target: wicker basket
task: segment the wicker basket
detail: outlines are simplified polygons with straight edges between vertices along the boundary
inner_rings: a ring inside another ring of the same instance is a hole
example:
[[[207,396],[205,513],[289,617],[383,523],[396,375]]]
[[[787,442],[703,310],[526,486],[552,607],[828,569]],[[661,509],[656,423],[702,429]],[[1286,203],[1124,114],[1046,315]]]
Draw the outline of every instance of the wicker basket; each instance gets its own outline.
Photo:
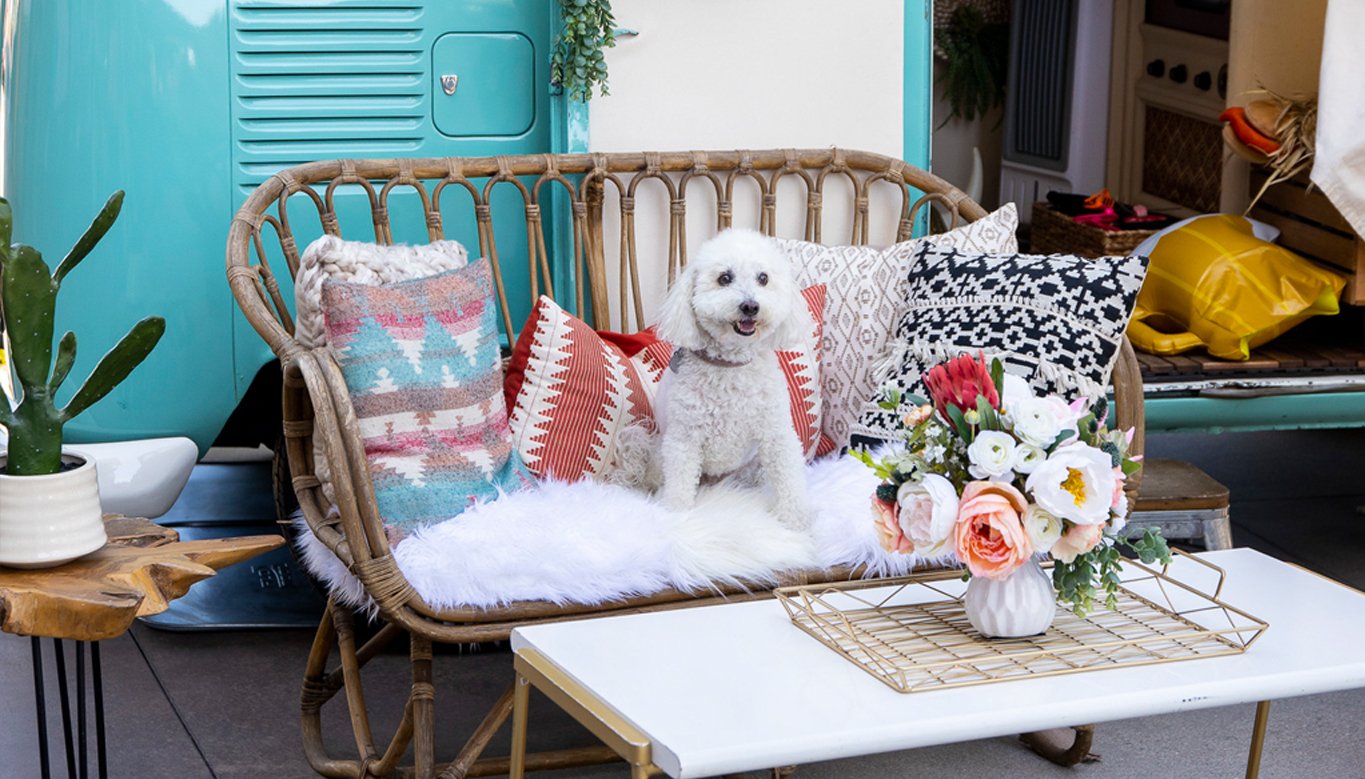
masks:
[[[1032,214],[1031,251],[1036,254],[1064,253],[1089,258],[1128,254],[1156,231],[1150,230],[1106,230],[1090,225],[1077,223],[1070,217],[1054,210],[1044,201],[1034,202]]]

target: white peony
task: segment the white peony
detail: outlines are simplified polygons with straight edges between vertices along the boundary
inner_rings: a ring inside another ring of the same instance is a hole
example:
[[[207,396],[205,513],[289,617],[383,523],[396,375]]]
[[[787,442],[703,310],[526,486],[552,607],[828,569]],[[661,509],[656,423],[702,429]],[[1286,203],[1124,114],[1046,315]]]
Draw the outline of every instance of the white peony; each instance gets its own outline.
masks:
[[[1048,458],[1045,451],[1038,447],[1025,443],[1016,447],[1013,468],[1017,472],[1023,474],[1030,474],[1043,462]]]
[[[1027,477],[1026,488],[1040,506],[1058,517],[1083,525],[1103,524],[1109,520],[1117,480],[1110,455],[1098,449],[1079,443],[1071,443],[1058,448]]]
[[[947,553],[957,519],[959,499],[956,489],[948,479],[938,474],[927,474],[920,483],[906,482],[898,489],[897,500],[899,508],[898,520],[903,533],[913,543],[916,553],[924,557],[932,557]]]
[[[1026,531],[1036,553],[1044,553],[1049,551],[1060,537],[1063,529],[1062,521],[1056,516],[1036,504],[1030,504],[1023,517],[1022,521]]]
[[[1015,457],[1016,442],[1010,434],[1000,431],[981,431],[967,449],[967,453],[970,464],[968,469],[973,478],[990,480],[1009,481],[1007,475],[1011,474]]]

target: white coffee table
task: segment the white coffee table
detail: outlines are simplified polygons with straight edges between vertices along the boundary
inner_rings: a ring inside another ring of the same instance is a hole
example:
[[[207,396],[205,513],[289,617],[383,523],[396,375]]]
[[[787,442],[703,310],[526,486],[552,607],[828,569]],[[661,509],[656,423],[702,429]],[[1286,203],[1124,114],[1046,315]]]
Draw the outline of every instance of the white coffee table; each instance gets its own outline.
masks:
[[[1365,594],[1246,548],[1199,554],[1228,573],[1221,599],[1270,623],[1264,634],[1243,654],[904,694],[894,691],[794,626],[779,603],[769,600],[535,626],[514,630],[512,640],[517,673],[511,777],[520,777],[525,750],[528,689],[534,684],[631,764],[633,776],[701,777],[880,753],[1086,723],[1253,702],[1258,705],[1247,772],[1256,777],[1270,700],[1365,686]]]

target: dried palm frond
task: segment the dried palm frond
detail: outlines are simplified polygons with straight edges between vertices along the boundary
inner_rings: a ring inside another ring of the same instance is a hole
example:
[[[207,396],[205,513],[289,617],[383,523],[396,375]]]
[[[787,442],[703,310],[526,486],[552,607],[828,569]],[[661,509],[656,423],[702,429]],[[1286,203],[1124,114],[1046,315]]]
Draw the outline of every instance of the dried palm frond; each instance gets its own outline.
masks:
[[[1255,92],[1268,96],[1269,102],[1279,107],[1271,129],[1268,133],[1281,145],[1277,150],[1266,155],[1268,159],[1264,164],[1268,171],[1268,176],[1246,209],[1247,214],[1269,187],[1293,178],[1311,166],[1314,157],[1317,113],[1317,97],[1289,98],[1264,87]]]

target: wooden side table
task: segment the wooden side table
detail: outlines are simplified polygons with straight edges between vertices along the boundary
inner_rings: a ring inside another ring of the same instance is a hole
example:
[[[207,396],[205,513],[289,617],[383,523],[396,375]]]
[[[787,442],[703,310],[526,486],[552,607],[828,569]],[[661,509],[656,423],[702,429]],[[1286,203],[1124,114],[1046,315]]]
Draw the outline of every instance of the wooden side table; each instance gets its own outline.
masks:
[[[103,779],[107,776],[102,680],[98,641],[125,634],[135,618],[163,612],[172,600],[185,594],[194,583],[212,576],[221,568],[279,547],[284,542],[281,536],[265,535],[180,542],[176,532],[142,519],[111,515],[104,517],[110,542],[98,551],[64,565],[48,569],[25,570],[0,567],[0,631],[31,637],[41,770],[44,779],[51,775],[43,668],[40,638],[52,638],[60,699],[68,775],[75,778],[78,757],[81,777],[87,777],[86,690],[85,658],[88,646],[96,749],[97,776]],[[73,724],[65,663],[64,639],[75,641],[76,713]]]

